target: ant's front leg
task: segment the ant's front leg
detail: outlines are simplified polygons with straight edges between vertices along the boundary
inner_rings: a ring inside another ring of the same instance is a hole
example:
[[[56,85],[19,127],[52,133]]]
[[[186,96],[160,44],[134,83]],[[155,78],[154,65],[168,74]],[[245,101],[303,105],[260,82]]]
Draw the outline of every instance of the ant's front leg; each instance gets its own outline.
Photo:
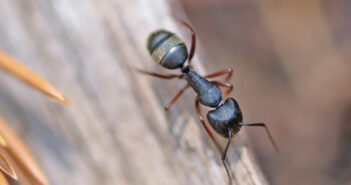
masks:
[[[171,79],[178,78],[180,79],[184,76],[181,74],[161,74],[153,72],[151,72],[139,69],[135,69],[139,72],[143,74],[148,75],[159,78],[164,79],[168,79],[166,80]]]
[[[197,98],[195,104],[197,114],[198,114],[199,119],[203,126],[206,131],[217,148],[222,155],[221,160],[223,165],[225,169],[229,180],[229,184],[231,185],[232,183],[232,181],[229,169],[225,161],[228,148],[229,148],[230,142],[232,138],[232,133],[230,129],[229,131],[229,135],[228,142],[224,151],[223,151],[221,147],[210,130],[205,123],[205,122],[202,116],[200,108],[199,100]]]
[[[224,69],[216,72],[214,73],[209,74],[203,77],[206,78],[212,78],[227,74],[227,77],[225,78],[225,82],[228,82],[231,77],[233,73],[233,69],[231,68],[227,68],[229,69]]]
[[[195,104],[197,114],[199,119],[208,135],[209,135],[211,139],[217,148],[220,153],[223,153],[223,151],[221,147],[210,130],[206,124],[205,125],[205,120],[203,118],[200,107],[199,101],[200,100],[196,99]]]

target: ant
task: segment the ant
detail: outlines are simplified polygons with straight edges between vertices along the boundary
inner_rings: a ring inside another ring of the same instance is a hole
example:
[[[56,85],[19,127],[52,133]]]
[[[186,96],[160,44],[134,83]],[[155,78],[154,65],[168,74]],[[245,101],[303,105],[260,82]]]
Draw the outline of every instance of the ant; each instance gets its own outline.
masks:
[[[154,72],[150,72],[142,70],[137,70],[141,73],[168,80],[176,78],[181,79],[185,79],[187,83],[164,108],[167,112],[172,106],[184,92],[184,91],[190,87],[196,92],[197,96],[195,103],[196,111],[199,119],[207,133],[221,154],[221,160],[227,174],[230,184],[232,184],[231,176],[227,165],[225,161],[228,148],[232,139],[233,135],[237,134],[242,126],[255,126],[264,127],[268,136],[276,151],[279,152],[278,147],[269,131],[267,126],[263,123],[243,123],[243,117],[238,102],[233,98],[229,97],[223,103],[222,96],[222,92],[219,86],[229,88],[223,94],[224,98],[233,90],[233,85],[227,82],[232,77],[233,71],[231,68],[225,69],[202,77],[192,69],[191,61],[195,53],[196,41],[196,33],[191,25],[181,20],[182,24],[190,30],[192,37],[191,49],[189,56],[185,43],[174,33],[164,30],[159,30],[152,33],[149,37],[147,43],[147,48],[154,61],[166,68],[172,70],[177,68],[181,70],[181,74],[159,74]],[[215,108],[207,113],[207,119],[214,130],[220,135],[228,139],[224,152],[221,147],[208,127],[205,123],[200,108],[200,103],[205,106]],[[222,75],[227,75],[225,81],[207,80]],[[185,64],[186,60],[189,63]]]

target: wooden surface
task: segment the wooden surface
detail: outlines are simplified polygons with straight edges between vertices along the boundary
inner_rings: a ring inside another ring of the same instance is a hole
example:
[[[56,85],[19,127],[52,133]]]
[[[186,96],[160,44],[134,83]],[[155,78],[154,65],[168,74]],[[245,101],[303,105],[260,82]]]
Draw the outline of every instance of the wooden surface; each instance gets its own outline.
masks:
[[[163,0],[75,1],[66,0],[54,1],[22,0],[18,1],[0,0],[0,47],[46,78],[66,95],[73,103],[69,106],[60,105],[48,99],[4,72],[0,70],[0,112],[23,139],[38,160],[52,184],[104,184],[108,185],[117,184],[176,184],[227,184],[227,178],[220,161],[220,156],[207,136],[195,115],[194,106],[194,96],[191,91],[187,92],[167,114],[162,108],[185,82],[178,81],[163,81],[135,73],[134,67],[167,73],[153,62],[146,49],[146,40],[150,32],[162,27],[174,31],[189,42],[189,34],[175,22],[169,3]],[[245,146],[242,138],[237,137],[228,154],[232,174],[236,176],[233,183],[242,185],[251,184],[266,184]],[[203,75],[206,71],[195,61],[195,66]],[[219,138],[224,145],[226,140]]]

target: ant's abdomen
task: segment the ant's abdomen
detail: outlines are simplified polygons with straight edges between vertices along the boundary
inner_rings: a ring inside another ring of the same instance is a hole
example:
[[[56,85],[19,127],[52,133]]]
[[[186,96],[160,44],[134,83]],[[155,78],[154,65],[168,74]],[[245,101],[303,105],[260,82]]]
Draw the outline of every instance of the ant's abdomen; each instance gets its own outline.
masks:
[[[199,100],[201,104],[202,104],[209,107],[215,107],[219,106],[222,100],[222,93],[219,87],[199,75],[195,72],[193,71],[189,71],[191,72],[185,73],[185,78],[189,84],[194,90],[197,94]]]
[[[174,69],[182,66],[187,59],[188,58],[188,54],[187,49],[184,43],[178,36],[173,33],[169,32],[165,30],[158,30],[160,31],[153,32],[149,37],[147,42],[147,46],[148,50],[152,57],[154,61],[165,67],[169,69]]]

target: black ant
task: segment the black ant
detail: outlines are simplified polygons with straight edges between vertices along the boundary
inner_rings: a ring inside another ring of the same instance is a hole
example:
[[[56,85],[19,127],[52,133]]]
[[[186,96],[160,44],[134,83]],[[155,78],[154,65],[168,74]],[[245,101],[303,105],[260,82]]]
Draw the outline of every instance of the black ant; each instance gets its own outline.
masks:
[[[179,68],[181,70],[181,74],[170,74],[166,75],[142,70],[137,70],[141,73],[164,79],[175,79],[173,78],[185,79],[187,83],[164,108],[167,112],[171,107],[183,93],[187,88],[191,87],[196,92],[197,96],[195,103],[196,111],[201,122],[204,128],[222,155],[221,159],[226,171],[230,184],[232,184],[230,173],[226,163],[225,164],[226,154],[232,138],[239,130],[243,126],[257,126],[264,127],[276,151],[280,152],[274,140],[267,127],[264,123],[243,123],[242,113],[236,99],[229,97],[223,103],[222,98],[222,91],[218,86],[229,88],[224,94],[225,97],[233,90],[233,85],[227,82],[232,75],[233,71],[231,68],[222,70],[202,77],[194,71],[191,65],[191,61],[195,53],[196,41],[196,34],[193,28],[187,23],[183,21],[180,22],[191,31],[192,37],[192,42],[189,56],[185,43],[175,34],[165,30],[159,30],[152,33],[149,37],[147,43],[147,47],[154,61],[155,61],[167,69],[175,69]],[[207,113],[207,119],[214,130],[223,137],[228,138],[228,143],[223,151],[210,130],[207,126],[202,116],[199,103],[205,106],[215,108]],[[207,80],[207,79],[220,76],[227,74],[225,81],[221,81]],[[188,64],[185,65],[186,60],[188,60]]]

